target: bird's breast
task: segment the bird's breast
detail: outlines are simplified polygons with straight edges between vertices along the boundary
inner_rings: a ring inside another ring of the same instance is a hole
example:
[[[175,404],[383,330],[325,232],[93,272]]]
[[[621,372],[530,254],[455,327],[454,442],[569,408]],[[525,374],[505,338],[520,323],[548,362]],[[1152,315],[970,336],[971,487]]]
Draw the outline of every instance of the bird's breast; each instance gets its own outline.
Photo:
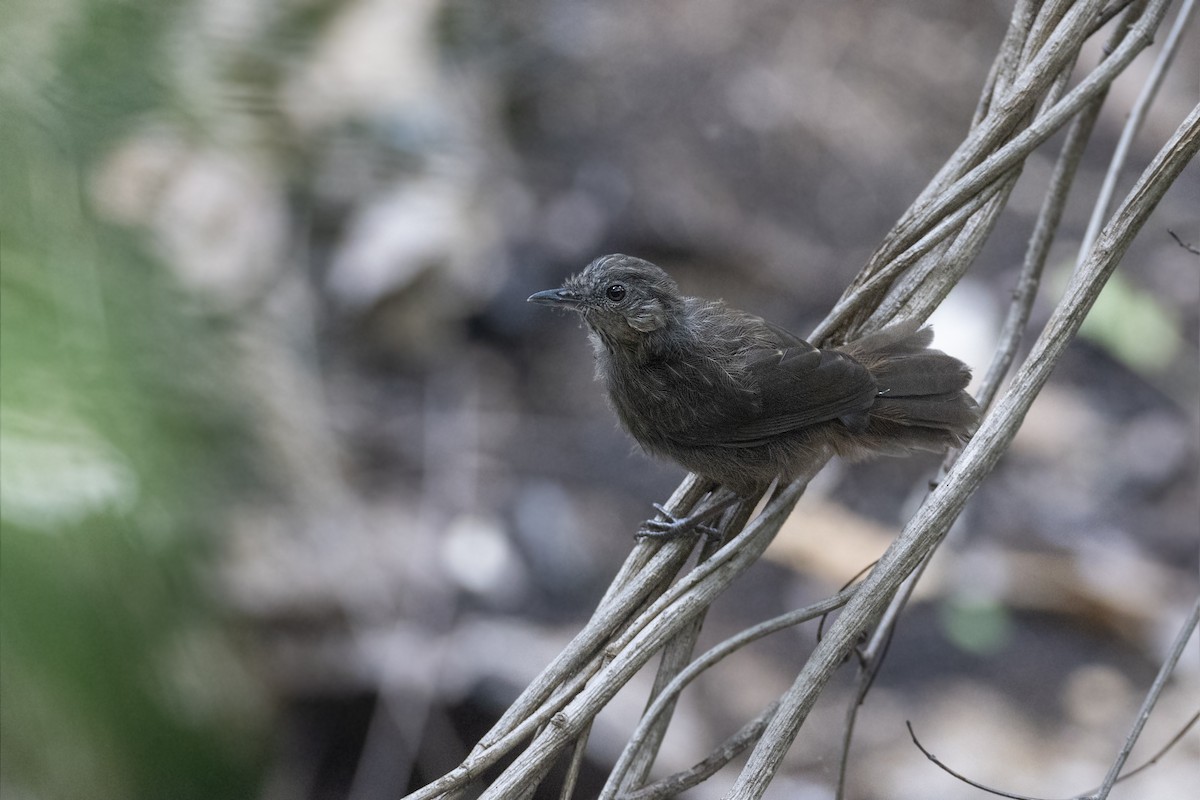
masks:
[[[601,373],[605,379],[610,400],[624,427],[646,448],[660,452],[681,440],[694,440],[698,432],[714,429],[732,416],[740,417],[752,412],[754,394],[745,387],[738,386],[727,372],[705,362],[682,359],[668,359],[637,364],[610,356],[610,363],[602,365]]]

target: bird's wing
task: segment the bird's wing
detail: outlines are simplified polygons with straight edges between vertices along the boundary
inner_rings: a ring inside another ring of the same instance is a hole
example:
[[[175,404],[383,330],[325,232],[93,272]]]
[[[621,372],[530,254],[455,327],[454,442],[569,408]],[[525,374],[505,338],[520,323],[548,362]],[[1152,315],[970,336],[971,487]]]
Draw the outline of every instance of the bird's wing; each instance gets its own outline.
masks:
[[[803,351],[816,351],[815,347],[786,329],[776,324],[764,319],[758,318],[761,323],[773,336],[782,347],[787,348],[796,348]]]
[[[754,401],[733,409],[726,409],[720,424],[692,432],[687,443],[739,448],[760,445],[775,437],[822,422],[840,420],[852,429],[866,428],[868,410],[874,401],[877,391],[876,382],[865,366],[838,350],[820,350],[788,334],[795,345],[757,352],[749,356],[745,374],[747,385],[753,387]]]

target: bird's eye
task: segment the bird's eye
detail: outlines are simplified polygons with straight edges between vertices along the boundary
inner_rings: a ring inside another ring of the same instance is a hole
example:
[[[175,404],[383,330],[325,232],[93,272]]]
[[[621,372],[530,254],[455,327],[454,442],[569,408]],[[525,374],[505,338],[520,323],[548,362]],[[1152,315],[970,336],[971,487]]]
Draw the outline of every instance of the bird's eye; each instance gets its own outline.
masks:
[[[626,294],[626,289],[623,284],[616,283],[607,287],[605,294],[608,299],[614,302],[619,302],[625,298]]]

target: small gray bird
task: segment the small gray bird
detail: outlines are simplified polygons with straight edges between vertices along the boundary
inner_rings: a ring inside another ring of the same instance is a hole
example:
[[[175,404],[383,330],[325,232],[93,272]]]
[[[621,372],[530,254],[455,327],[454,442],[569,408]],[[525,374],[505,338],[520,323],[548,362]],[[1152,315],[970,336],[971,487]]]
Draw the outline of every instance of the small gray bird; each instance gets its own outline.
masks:
[[[929,346],[933,331],[906,322],[842,346],[819,349],[780,327],[720,302],[683,296],[667,272],[645,260],[618,254],[599,257],[560,288],[536,293],[528,301],[576,310],[587,324],[596,353],[596,376],[606,384],[610,400],[624,427],[648,453],[670,459],[746,498],[760,494],[776,477],[787,480],[805,473],[833,453],[852,460],[876,454],[904,455],[916,451],[942,451],[961,444],[976,430],[979,407],[964,390],[971,376],[967,365]],[[681,533],[682,528],[660,525],[651,532]]]

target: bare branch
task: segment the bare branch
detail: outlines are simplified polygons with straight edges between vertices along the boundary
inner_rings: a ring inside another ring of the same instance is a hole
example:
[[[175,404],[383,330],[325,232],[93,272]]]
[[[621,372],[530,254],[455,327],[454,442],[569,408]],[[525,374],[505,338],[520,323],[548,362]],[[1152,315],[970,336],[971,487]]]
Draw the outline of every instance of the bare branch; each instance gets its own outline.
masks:
[[[624,636],[615,647],[615,656],[570,703],[551,717],[551,724],[535,737],[528,747],[482,796],[488,800],[513,799],[530,778],[548,767],[563,749],[651,656],[722,592],[736,576],[757,560],[784,521],[806,486],[806,481],[786,486],[743,531],[726,544],[709,560],[699,565],[655,603],[631,628],[637,634]],[[673,540],[663,544],[664,549],[673,544]]]
[[[1176,54],[1182,37],[1195,9],[1195,0],[1184,0],[1165,42],[1141,91],[1131,110],[1112,157],[1080,247],[1079,258],[1080,263],[1086,257],[1110,208],[1120,174],[1128,158],[1133,139],[1141,128],[1147,113],[1156,96],[1168,69]]]
[[[1101,234],[1089,258],[1075,274],[1059,304],[1008,391],[966,447],[955,466],[912,519],[835,622],[828,636],[818,645],[786,696],[736,783],[730,798],[758,798],[762,795],[821,690],[843,658],[852,650],[861,633],[875,623],[903,580],[942,538],[970,495],[997,462],[1109,276],[1158,201],[1200,147],[1200,106],[1196,107],[1152,162]]]
[[[569,800],[573,797],[578,778],[582,765],[591,728],[590,724],[585,727],[578,737],[574,745],[571,758],[560,794],[560,800]]]
[[[640,572],[622,570],[617,577],[627,581],[618,591],[610,593],[609,601],[601,604],[589,623],[527,689],[461,765],[434,782],[408,796],[405,800],[429,800],[473,781],[481,771],[495,764],[521,742],[530,737],[573,697],[577,694],[608,658],[596,652],[606,637],[620,636],[633,622],[634,611],[647,604],[652,595],[659,594],[687,557],[690,544],[681,540],[663,544],[646,542],[637,544],[625,564],[642,562]],[[519,706],[521,714],[512,713]]]
[[[940,192],[932,193],[927,189],[897,224],[847,290],[847,296],[888,265],[895,257],[965,202],[997,181],[1074,116],[1091,100],[1103,91],[1152,40],[1153,33],[1165,12],[1167,0],[1153,0],[1113,53],[1062,99],[1046,110],[1023,131],[1001,146]],[[951,160],[952,165],[970,163],[969,154],[975,151],[974,138],[993,135],[973,133]],[[834,326],[824,325],[819,329],[823,338],[829,334],[844,335],[855,328],[855,316]],[[949,165],[930,184],[938,184],[955,171]],[[1014,90],[1024,94],[1031,87],[1021,82]],[[1057,34],[1047,46],[1062,47]],[[989,124],[990,116],[978,130],[983,130]],[[1007,126],[1013,120],[1006,116],[1003,121]],[[1001,122],[990,122],[995,127]]]
[[[1168,230],[1168,234],[1175,240],[1177,244],[1185,250],[1195,255],[1200,256],[1200,249],[1193,245],[1182,240],[1174,231]]]
[[[962,227],[965,221],[980,210],[994,196],[994,190],[986,190],[978,196],[937,223],[923,236],[876,274],[866,279],[862,285],[853,288],[839,300],[823,321],[819,323],[810,336],[811,341],[822,343],[828,341],[831,333],[843,329],[848,320],[865,311],[870,312],[875,308],[897,277],[901,275]]]
[[[1054,168],[1047,191],[1028,245],[1022,269],[993,359],[977,393],[977,400],[984,410],[990,407],[1013,361],[1023,336],[1040,283],[1041,276],[1084,150],[1093,130],[1107,91],[1096,96],[1072,122]],[[882,619],[861,656],[860,687],[848,705],[839,766],[837,798],[844,796],[851,741],[859,707],[877,676],[900,614],[929,562],[928,556],[906,581]],[[1065,89],[1065,81],[1059,81],[1052,88],[1046,104],[1053,104]],[[1105,48],[1109,53],[1125,33],[1126,26],[1121,26],[1112,36]],[[952,463],[949,458],[943,468],[943,474]]]
[[[1092,100],[1070,125],[1027,248],[1025,259],[993,359],[977,393],[977,400],[984,410],[990,407],[1016,355],[1039,287],[1042,272],[1083,153],[1106,95],[1106,90]],[[887,611],[862,654],[859,689],[852,698],[847,709],[836,796],[844,797],[850,748],[858,710],[880,670],[887,645],[892,639],[898,618],[929,561],[928,556],[906,581]],[[1052,88],[1048,103],[1065,91],[1065,84],[1058,83]],[[1111,49],[1125,32],[1118,30],[1106,49]],[[942,472],[949,468],[951,461],[947,460]]]
[[[601,800],[609,800],[616,796],[617,787],[632,761],[632,754],[647,735],[657,717],[678,694],[698,676],[734,652],[759,639],[781,630],[821,616],[844,605],[853,595],[858,587],[850,587],[843,590],[826,600],[770,619],[745,630],[713,647],[694,661],[670,682],[645,712],[626,749],[611,772],[608,783],[600,796]]]
[[[969,785],[996,796],[1007,798],[1011,800],[1044,800],[1046,799],[1011,793],[993,788],[969,778],[951,768],[923,746],[916,735],[911,722],[906,720],[906,725],[914,744],[926,758],[948,774]]]
[[[1200,599],[1198,599],[1177,635],[1170,652],[1148,692],[1131,731],[1103,783],[1098,789],[1073,796],[1073,800],[1105,800],[1116,783],[1141,771],[1154,763],[1181,738],[1200,717],[1200,713],[1194,715],[1184,728],[1144,765],[1119,778],[1121,770],[1152,711],[1169,677],[1200,622]],[[990,787],[969,778],[948,766],[934,755],[918,740],[911,722],[905,722],[915,746],[933,763],[944,771],[965,783],[994,795],[1015,800],[1042,800],[1029,796],[1016,794]]]
[[[926,758],[948,774],[974,787],[995,795],[1016,800],[1041,800],[1041,799],[1011,793],[988,786],[969,778],[948,766],[926,748],[918,739],[910,721],[905,722],[914,744]],[[1122,775],[1115,782],[1120,782],[1132,777],[1157,763],[1200,719],[1200,712],[1196,712],[1189,720],[1157,753],[1140,766]],[[1087,793],[1076,795],[1070,800],[1095,800],[1100,789],[1097,789]]]
[[[621,796],[621,800],[660,800],[674,796],[706,780],[755,742],[778,706],[778,701],[774,701],[727,740],[717,747],[703,760],[689,769],[674,774],[634,791]]]
[[[1117,779],[1118,783],[1126,780],[1136,775],[1154,765],[1182,739],[1200,720],[1200,710],[1194,714],[1174,736],[1143,764],[1130,771],[1124,773]]]
[[[1200,598],[1198,598],[1181,628],[1166,659],[1145,698],[1132,728],[1098,792],[1093,796],[1098,800],[1107,798],[1144,727],[1167,681],[1181,657],[1184,650],[1200,622]]]
[[[669,683],[686,667],[690,661],[703,624],[704,613],[702,613],[665,647],[647,704],[651,705]],[[664,737],[674,709],[673,699],[658,714],[653,726],[637,748],[623,788],[627,791],[642,785],[649,773]],[[754,508],[744,501],[728,511],[719,529],[723,531],[735,531],[743,528]],[[710,535],[703,545],[700,557],[701,561],[709,559],[720,544],[722,539]]]

